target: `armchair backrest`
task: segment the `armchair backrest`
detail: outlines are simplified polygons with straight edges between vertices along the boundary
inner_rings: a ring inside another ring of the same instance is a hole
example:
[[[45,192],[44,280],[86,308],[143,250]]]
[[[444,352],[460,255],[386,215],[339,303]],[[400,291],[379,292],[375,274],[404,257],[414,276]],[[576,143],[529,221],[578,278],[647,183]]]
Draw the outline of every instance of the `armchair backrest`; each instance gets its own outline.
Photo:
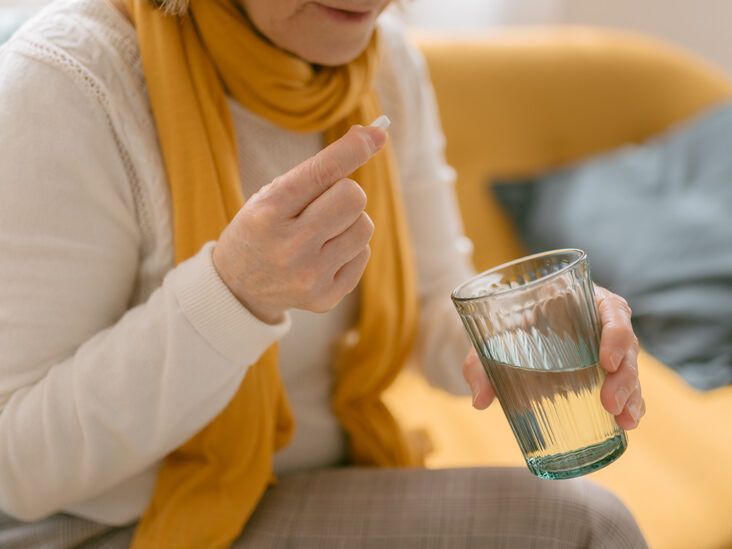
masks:
[[[732,84],[719,70],[682,51],[647,37],[624,32],[582,28],[533,29],[503,31],[476,39],[417,39],[429,64],[448,144],[447,158],[459,173],[458,193],[467,233],[475,243],[474,263],[481,270],[521,255],[523,251],[507,219],[485,188],[490,179],[498,177],[520,177],[535,174],[626,143],[641,141],[713,104],[732,97]]]

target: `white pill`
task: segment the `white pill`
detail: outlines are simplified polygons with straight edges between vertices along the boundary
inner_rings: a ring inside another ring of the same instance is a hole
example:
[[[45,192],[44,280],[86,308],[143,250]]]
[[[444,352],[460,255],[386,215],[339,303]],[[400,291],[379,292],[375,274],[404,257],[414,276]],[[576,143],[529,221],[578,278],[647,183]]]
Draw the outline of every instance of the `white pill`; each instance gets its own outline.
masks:
[[[375,127],[384,130],[384,131],[388,129],[391,123],[389,117],[385,115],[381,115],[369,125],[372,127]]]

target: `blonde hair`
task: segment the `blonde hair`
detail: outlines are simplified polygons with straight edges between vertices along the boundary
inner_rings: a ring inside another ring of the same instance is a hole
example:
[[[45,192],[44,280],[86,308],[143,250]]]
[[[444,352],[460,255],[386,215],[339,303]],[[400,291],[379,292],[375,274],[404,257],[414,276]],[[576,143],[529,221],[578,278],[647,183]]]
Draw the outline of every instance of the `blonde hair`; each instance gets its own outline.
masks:
[[[180,15],[184,14],[187,10],[189,5],[190,0],[152,0],[153,4],[162,9],[167,13],[174,15]]]

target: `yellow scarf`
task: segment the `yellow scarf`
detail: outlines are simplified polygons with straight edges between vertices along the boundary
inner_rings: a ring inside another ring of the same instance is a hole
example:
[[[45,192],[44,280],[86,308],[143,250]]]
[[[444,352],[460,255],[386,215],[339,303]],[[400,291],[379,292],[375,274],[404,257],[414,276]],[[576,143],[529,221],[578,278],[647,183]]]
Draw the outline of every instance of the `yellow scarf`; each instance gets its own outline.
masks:
[[[328,143],[338,138],[352,125],[368,123],[381,113],[372,85],[378,39],[376,33],[366,51],[351,63],[335,68],[316,68],[261,39],[233,0],[192,0],[188,16],[171,17],[152,7],[150,0],[129,0],[138,36],[150,100],[165,163],[172,199],[176,263],[193,256],[205,242],[216,239],[244,202],[231,117],[226,100],[228,94],[254,112],[285,128],[303,131],[324,131]],[[289,441],[294,424],[280,378],[275,344],[249,370],[233,399],[218,417],[164,460],[150,504],[137,529],[133,547],[219,547],[229,545],[239,534],[271,480],[273,451]],[[416,464],[398,426],[380,396],[397,375],[410,350],[416,325],[417,306],[413,265],[392,151],[388,146],[354,175],[369,197],[367,211],[376,225],[370,262],[360,283],[361,311],[355,330],[344,339],[336,360],[336,383],[331,405],[349,437],[353,463],[391,467]]]

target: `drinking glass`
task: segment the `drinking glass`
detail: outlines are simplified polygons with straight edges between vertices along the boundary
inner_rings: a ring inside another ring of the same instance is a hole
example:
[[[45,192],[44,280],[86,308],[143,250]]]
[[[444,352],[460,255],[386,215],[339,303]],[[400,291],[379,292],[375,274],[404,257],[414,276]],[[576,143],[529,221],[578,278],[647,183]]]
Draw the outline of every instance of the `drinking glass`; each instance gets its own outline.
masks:
[[[581,476],[606,466],[622,455],[628,445],[625,433],[601,404],[599,393],[606,374],[599,364],[599,325],[587,256],[582,250],[566,249],[537,254],[510,262],[480,274],[457,287],[452,294],[452,299],[493,387],[530,470],[540,478],[563,479]]]

